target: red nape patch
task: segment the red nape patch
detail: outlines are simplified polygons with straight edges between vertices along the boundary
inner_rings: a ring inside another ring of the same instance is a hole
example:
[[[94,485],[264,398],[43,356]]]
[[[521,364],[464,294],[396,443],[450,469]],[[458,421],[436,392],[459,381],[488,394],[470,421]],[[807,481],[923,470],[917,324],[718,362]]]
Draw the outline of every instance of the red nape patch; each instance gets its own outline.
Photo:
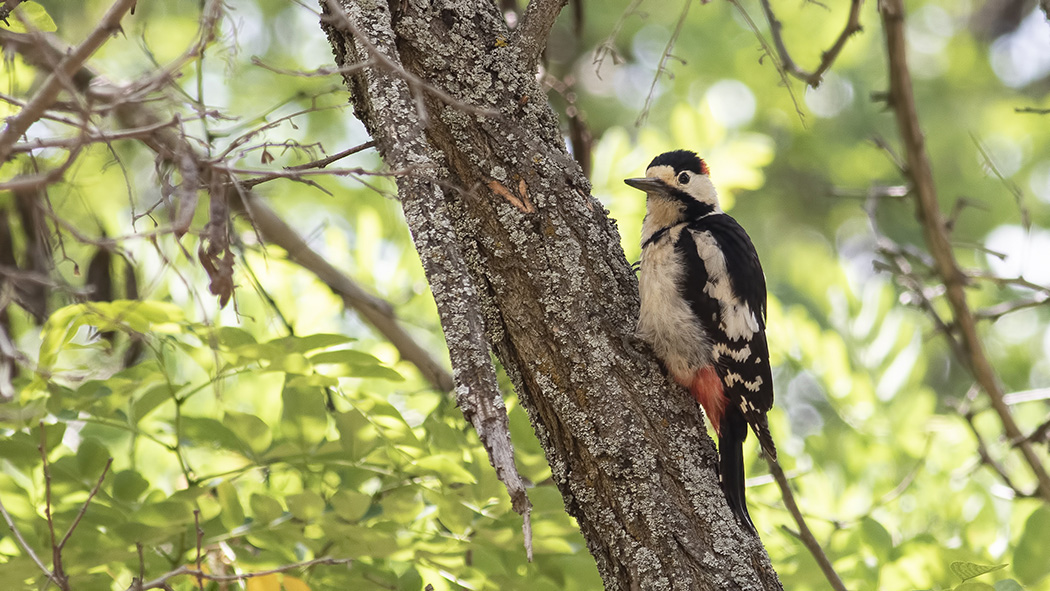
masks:
[[[707,164],[703,159],[699,159],[700,161],[700,169],[702,174],[707,176],[711,175],[710,174],[709,168]]]
[[[703,407],[716,433],[720,436],[720,425],[728,401],[724,394],[722,383],[713,366],[709,365],[700,369],[694,374],[692,382],[685,385],[693,396]]]

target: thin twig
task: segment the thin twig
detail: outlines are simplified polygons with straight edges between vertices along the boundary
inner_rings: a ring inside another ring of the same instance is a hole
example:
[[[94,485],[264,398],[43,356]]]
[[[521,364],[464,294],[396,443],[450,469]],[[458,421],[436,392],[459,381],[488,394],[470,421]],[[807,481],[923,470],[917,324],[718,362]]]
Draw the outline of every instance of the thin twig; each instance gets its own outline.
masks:
[[[804,125],[804,113],[788,77],[788,74],[780,60],[778,55],[769,44],[750,15],[738,0],[728,0],[736,9],[757,39],[764,56],[768,56],[773,63],[783,85],[787,91],[791,99],[797,115]],[[759,59],[760,64],[763,57]]]
[[[646,120],[650,109],[657,85],[661,76],[667,71],[666,64],[667,60],[672,57],[671,52],[683,28],[691,5],[693,0],[685,0],[683,6],[681,14],[676,24],[675,28],[664,49],[648,93],[642,110],[635,122],[636,127],[640,127]],[[684,64],[686,61],[679,58],[675,58]]]
[[[11,531],[19,545],[30,559],[31,559],[50,581],[57,583],[59,582],[54,575],[43,563],[32,548],[26,541],[19,529],[14,522],[13,518],[8,512],[2,501],[2,496],[0,496],[0,514]]]
[[[44,511],[49,533],[52,552],[52,578],[61,590],[68,591],[68,579],[64,572],[62,560],[61,546],[57,543],[52,508],[51,474],[48,459],[48,452],[46,442],[46,426],[41,420],[39,424],[40,434],[40,443],[38,448],[42,461],[42,468],[45,486],[45,504]]]
[[[159,129],[178,124],[176,118],[168,121],[161,121],[153,125],[142,128],[122,130],[114,132],[98,131],[87,133],[81,136],[71,137],[36,138],[27,142],[15,143],[11,150],[13,154],[28,152],[48,148],[58,148],[71,149],[75,147],[81,147],[85,144],[107,142],[125,139],[142,139],[149,136]]]
[[[979,320],[988,320],[995,321],[1008,314],[1024,309],[1041,306],[1047,303],[1050,298],[1046,293],[1038,293],[1032,296],[1011,301],[1002,302],[994,306],[975,311],[975,318]]]
[[[402,358],[414,364],[428,381],[443,392],[453,391],[454,385],[453,376],[401,327],[391,305],[385,301],[370,294],[359,286],[353,279],[337,269],[322,256],[315,251],[278,215],[262,201],[249,192],[247,199],[234,199],[230,202],[246,210],[263,239],[284,249],[291,260],[313,273],[342,298],[347,306],[356,310],[397,348]]]
[[[339,559],[324,557],[308,561],[280,566],[272,569],[229,575],[217,575],[206,572],[201,568],[191,568],[187,566],[182,566],[141,585],[140,589],[144,591],[150,589],[170,589],[168,581],[176,577],[187,575],[196,577],[200,580],[214,581],[220,583],[226,583],[244,581],[252,578],[281,573],[300,568],[308,568],[323,565],[346,565],[352,563],[352,559]]]
[[[304,170],[316,168],[324,168],[328,165],[334,162],[367,149],[374,148],[376,144],[373,140],[359,145],[322,159],[298,165],[285,167],[285,170]]]
[[[846,591],[846,587],[835,570],[830,560],[808,526],[803,515],[796,502],[789,482],[777,460],[776,460],[763,453],[773,477],[781,491],[783,500],[786,507],[791,514],[799,528],[797,535],[798,539],[806,546],[831,586],[836,591]]]
[[[198,587],[203,591],[204,587],[203,582],[203,578],[201,574],[203,572],[202,563],[202,548],[204,532],[200,524],[200,509],[194,509],[195,539],[195,563],[198,573],[196,576]]]
[[[774,14],[769,0],[761,0],[762,7],[770,26],[770,31],[784,71],[816,89],[821,83],[824,75],[830,68],[839,55],[849,38],[856,33],[862,30],[860,23],[860,11],[864,0],[851,0],[850,12],[845,26],[833,45],[821,54],[821,62],[814,71],[809,72],[799,67],[791,57],[781,34],[782,24]]]
[[[637,13],[637,9],[643,0],[632,0],[631,4],[621,14],[603,42],[599,44],[595,50],[594,55],[593,63],[596,75],[600,78],[600,71],[606,57],[612,56],[614,65],[622,63],[623,59],[615,49],[615,42],[620,31],[626,22],[627,18]]]
[[[84,502],[60,543],[57,545],[60,552],[65,546],[71,537],[74,531],[79,524],[87,510],[89,505],[100,489],[113,461],[111,456],[107,461],[95,485]]]
[[[1031,230],[1031,220],[1030,213],[1023,203],[1023,193],[1020,187],[1015,183],[1004,177],[998,166],[981,141],[971,132],[971,138],[983,159],[988,167],[999,180],[1002,185],[1010,192],[1014,199],[1020,214],[1022,226],[1027,230]]]

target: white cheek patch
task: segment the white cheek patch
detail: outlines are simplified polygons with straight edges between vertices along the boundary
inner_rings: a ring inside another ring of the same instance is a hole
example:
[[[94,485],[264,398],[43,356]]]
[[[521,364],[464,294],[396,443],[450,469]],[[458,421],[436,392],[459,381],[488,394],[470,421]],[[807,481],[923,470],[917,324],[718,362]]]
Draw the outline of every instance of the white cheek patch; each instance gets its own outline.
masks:
[[[714,209],[714,213],[722,213],[720,206],[717,192],[709,177],[702,175],[692,174],[689,183],[682,186],[682,189],[688,193],[699,202],[711,205]]]

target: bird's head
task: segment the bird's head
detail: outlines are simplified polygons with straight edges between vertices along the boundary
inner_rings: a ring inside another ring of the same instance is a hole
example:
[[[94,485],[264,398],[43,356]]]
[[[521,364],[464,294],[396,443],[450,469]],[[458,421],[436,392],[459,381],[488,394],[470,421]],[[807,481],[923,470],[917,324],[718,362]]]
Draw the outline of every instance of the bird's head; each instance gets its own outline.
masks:
[[[709,177],[708,165],[692,151],[676,150],[658,155],[648,166],[645,177],[624,179],[626,184],[646,192],[648,199],[648,208],[651,214],[658,210],[669,216],[683,220],[702,216],[714,212],[721,212],[716,191]]]

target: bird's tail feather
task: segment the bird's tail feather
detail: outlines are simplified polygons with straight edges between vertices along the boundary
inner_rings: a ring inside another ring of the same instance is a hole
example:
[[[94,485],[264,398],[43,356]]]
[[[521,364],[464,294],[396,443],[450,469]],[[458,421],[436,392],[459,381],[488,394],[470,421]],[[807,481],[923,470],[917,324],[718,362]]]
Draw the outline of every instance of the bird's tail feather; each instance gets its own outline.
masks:
[[[739,522],[755,531],[755,527],[748,513],[745,496],[745,482],[743,452],[743,438],[734,437],[733,433],[726,432],[719,440],[720,472],[720,479],[723,490],[732,511]]]

